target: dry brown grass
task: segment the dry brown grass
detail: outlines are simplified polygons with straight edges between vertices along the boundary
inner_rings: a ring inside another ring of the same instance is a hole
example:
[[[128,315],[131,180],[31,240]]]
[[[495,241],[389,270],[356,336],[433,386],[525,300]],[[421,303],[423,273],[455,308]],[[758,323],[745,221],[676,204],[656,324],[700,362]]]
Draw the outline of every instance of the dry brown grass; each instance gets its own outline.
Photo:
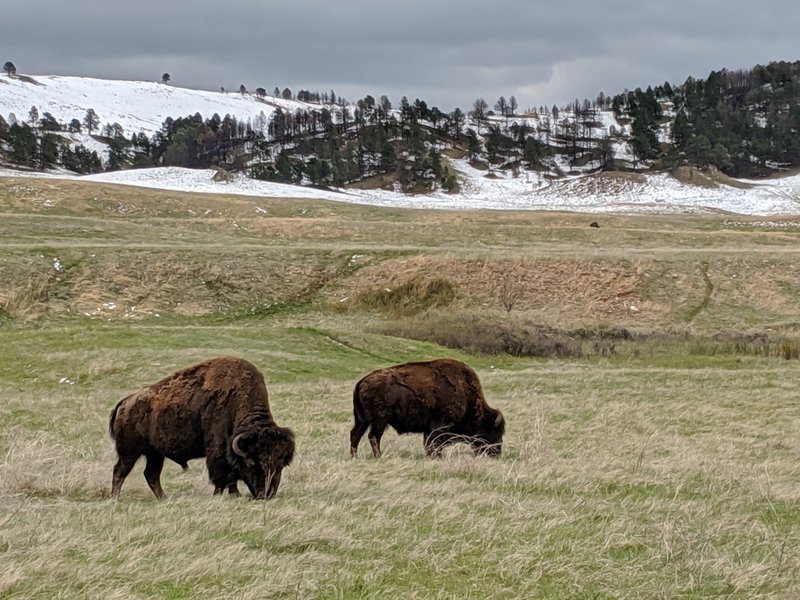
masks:
[[[271,382],[274,409],[303,442],[275,500],[264,502],[212,497],[201,462],[193,462],[187,474],[171,463],[165,469],[166,502],[155,502],[137,467],[117,503],[106,499],[114,453],[104,433],[108,407],[115,399],[104,376],[90,389],[38,390],[19,397],[0,387],[0,417],[8,424],[0,437],[0,551],[3,557],[0,592],[9,597],[307,597],[520,597],[675,597],[679,596],[790,597],[797,591],[800,566],[796,545],[800,483],[796,468],[797,413],[787,364],[762,361],[733,368],[589,367],[583,363],[516,364],[510,369],[479,367],[487,398],[505,412],[509,427],[501,460],[473,458],[462,446],[449,449],[442,460],[425,460],[420,436],[385,435],[383,459],[347,459],[352,380],[327,376],[304,383]],[[48,416],[37,426],[22,408]],[[144,380],[162,374],[150,366]]]
[[[488,309],[507,308],[509,300],[513,295],[511,309],[557,325],[568,321],[623,320],[631,314],[631,306],[643,307],[639,291],[644,265],[639,263],[526,258],[514,259],[488,259],[423,255],[415,257],[392,259],[362,269],[336,289],[330,300],[333,305],[362,305],[359,299],[363,293],[372,290],[397,287],[413,280],[433,281],[443,275],[459,291],[454,302],[460,309],[484,308]]]
[[[800,590],[798,440],[800,436],[796,376],[800,316],[797,261],[800,229],[771,230],[751,219],[611,216],[535,213],[405,211],[292,200],[226,198],[66,182],[0,181],[0,317],[0,595],[11,598],[244,598],[795,597]],[[182,366],[222,353],[246,356],[266,372],[275,418],[297,433],[298,453],[273,502],[213,498],[201,460],[185,472],[168,463],[164,478],[168,501],[156,503],[137,466],[117,503],[107,499],[114,453],[106,431],[109,410],[120,398]],[[503,410],[508,426],[501,460],[475,458],[459,446],[437,461],[425,459],[420,436],[385,435],[383,459],[347,459],[354,381],[376,367],[445,355],[464,359],[478,371],[489,403]],[[468,315],[480,315],[485,332],[516,333],[534,324],[549,333],[566,332],[590,347],[592,357],[531,359],[467,354],[432,344],[373,333],[391,322],[432,330],[447,323],[459,335]],[[413,305],[412,315],[400,317],[379,302],[357,303],[358,296],[388,287],[419,301],[448,288],[447,306]],[[653,333],[651,340],[621,338],[626,352],[610,347],[623,328]],[[238,317],[269,302],[284,302],[287,310],[246,319]],[[163,316],[120,321],[133,305]],[[224,311],[232,316],[213,319],[176,318]],[[94,321],[75,314],[106,306]]]

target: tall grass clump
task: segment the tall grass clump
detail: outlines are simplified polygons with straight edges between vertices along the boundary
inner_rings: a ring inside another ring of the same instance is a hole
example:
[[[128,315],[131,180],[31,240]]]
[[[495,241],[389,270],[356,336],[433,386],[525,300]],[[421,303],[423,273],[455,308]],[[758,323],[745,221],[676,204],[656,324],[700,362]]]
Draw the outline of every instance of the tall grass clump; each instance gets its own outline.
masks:
[[[447,307],[456,297],[456,286],[448,280],[443,278],[428,278],[421,276],[415,276],[393,287],[387,286],[368,289],[361,292],[354,299],[354,305],[360,308],[378,310],[395,315],[412,315],[433,308]]]

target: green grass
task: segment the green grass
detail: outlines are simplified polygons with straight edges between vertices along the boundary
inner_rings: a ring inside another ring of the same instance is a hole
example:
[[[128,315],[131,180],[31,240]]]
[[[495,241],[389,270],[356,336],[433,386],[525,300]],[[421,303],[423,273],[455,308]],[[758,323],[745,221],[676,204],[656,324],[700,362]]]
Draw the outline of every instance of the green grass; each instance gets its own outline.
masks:
[[[420,436],[385,436],[385,458],[348,460],[352,384],[358,376],[376,366],[443,353],[432,345],[343,331],[338,340],[327,329],[268,319],[218,325],[66,322],[6,329],[0,402],[0,554],[6,573],[0,580],[4,597],[203,597],[376,597],[394,594],[427,597],[563,597],[786,596],[797,589],[800,566],[795,544],[800,533],[800,477],[797,472],[795,363],[776,358],[742,357],[700,366],[676,349],[674,355],[612,361],[532,361],[459,355],[479,370],[489,401],[504,410],[509,426],[502,459],[476,459],[458,448],[438,462],[424,458]],[[126,482],[120,502],[107,500],[114,449],[104,433],[109,410],[119,398],[179,367],[210,355],[233,352],[249,358],[266,373],[276,419],[296,431],[299,451],[275,500],[268,502],[211,497],[201,460],[184,473],[172,463],[165,468],[166,502],[156,502],[137,469]],[[12,351],[22,360],[8,367]],[[57,383],[65,375],[75,384]]]
[[[602,259],[575,263],[575,241],[591,237],[587,215],[398,212],[309,202],[202,198],[108,187],[88,188],[31,182],[21,189],[0,186],[0,206],[14,217],[1,223],[0,343],[0,598],[738,598],[790,598],[800,595],[800,407],[797,390],[798,283],[795,249],[800,234],[728,231],[713,217],[603,217],[603,228],[620,227],[620,233],[591,243]],[[109,412],[119,399],[183,366],[223,353],[246,357],[265,373],[275,419],[297,433],[297,453],[273,501],[212,497],[202,460],[192,462],[187,472],[168,462],[162,477],[167,500],[156,501],[137,466],[115,503],[108,498],[115,455],[106,431]],[[501,459],[477,458],[457,446],[438,461],[425,458],[420,435],[384,435],[384,458],[371,459],[364,439],[357,460],[348,459],[353,385],[359,377],[378,366],[446,355],[466,361],[479,373],[489,403],[505,412],[507,431]],[[561,359],[475,354],[380,332],[397,328],[396,315],[372,304],[341,308],[341,296],[382,288],[375,268],[385,268],[401,282],[415,279],[431,257],[437,277],[456,282],[446,308],[419,307],[418,327],[440,320],[456,325],[478,311],[486,321],[538,323],[580,340],[584,354]],[[537,270],[553,264],[565,281],[613,268],[642,273],[635,299],[642,311],[594,312],[591,304],[614,293],[603,289],[587,299],[565,296],[560,278],[533,280],[524,299],[506,315],[491,297],[491,268],[466,278],[458,269],[467,263],[512,264],[527,276],[533,254]],[[143,316],[111,311],[87,316],[76,308],[138,295],[157,298]],[[221,210],[241,224],[236,234],[226,219],[212,222],[186,217],[188,208]],[[38,294],[12,293],[40,275],[48,285]],[[268,211],[268,223],[242,220],[254,203]],[[54,209],[26,209],[54,193]],[[65,266],[59,281],[51,280],[54,257]],[[614,351],[592,351],[594,342],[612,340]],[[179,301],[199,308],[192,315],[173,309]],[[109,213],[121,202],[137,215]],[[489,249],[476,251],[475,240],[476,233]],[[42,217],[56,210],[70,219]],[[628,329],[628,338],[605,334]],[[185,275],[158,280],[166,272]]]

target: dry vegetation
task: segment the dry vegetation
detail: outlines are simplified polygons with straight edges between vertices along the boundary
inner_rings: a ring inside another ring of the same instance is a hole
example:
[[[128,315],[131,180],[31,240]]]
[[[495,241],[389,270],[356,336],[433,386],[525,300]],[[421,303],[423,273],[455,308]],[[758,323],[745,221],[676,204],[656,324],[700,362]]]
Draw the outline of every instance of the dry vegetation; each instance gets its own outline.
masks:
[[[773,230],[757,220],[716,217],[637,217],[528,213],[403,211],[302,201],[199,196],[58,181],[0,180],[0,509],[0,598],[554,598],[795,597],[800,595],[800,418],[797,381],[800,352],[800,228]],[[165,469],[166,502],[155,501],[137,467],[116,503],[107,499],[114,456],[105,432],[109,410],[121,397],[183,366],[221,353],[245,356],[265,372],[277,421],[296,430],[299,451],[274,501],[213,498],[201,460],[184,473],[170,462]],[[457,446],[442,460],[425,460],[420,436],[384,436],[385,458],[348,460],[352,386],[359,376],[378,366],[445,355],[463,359],[478,371],[490,403],[504,411],[509,426],[501,460],[476,458]]]

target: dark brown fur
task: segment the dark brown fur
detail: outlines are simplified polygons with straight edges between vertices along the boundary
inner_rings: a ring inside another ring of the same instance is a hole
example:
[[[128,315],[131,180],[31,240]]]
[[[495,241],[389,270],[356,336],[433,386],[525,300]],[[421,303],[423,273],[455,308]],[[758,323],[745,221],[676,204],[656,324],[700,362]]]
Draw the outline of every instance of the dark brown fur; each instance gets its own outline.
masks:
[[[228,489],[229,493],[238,494],[237,481],[242,478],[255,498],[272,497],[277,491],[283,468],[291,463],[294,452],[294,436],[291,430],[277,426],[271,415],[264,378],[254,365],[242,359],[222,356],[181,370],[120,401],[110,414],[109,434],[115,441],[118,459],[113,471],[112,497],[118,497],[122,484],[141,455],[146,457],[145,477],[151,489],[158,498],[165,496],[159,480],[165,457],[186,468],[188,460],[205,457],[210,480],[215,485],[215,495]]]
[[[369,428],[368,437],[375,457],[381,456],[380,439],[388,424],[399,433],[423,433],[426,452],[429,456],[438,456],[444,446],[461,441],[470,443],[477,452],[499,457],[505,425],[502,414],[499,410],[489,407],[484,398],[480,382],[476,373],[462,362],[450,359],[439,359],[434,361],[409,363],[376,370],[362,378],[355,386],[353,397],[355,424],[351,431],[351,456],[355,457],[360,439]]]

